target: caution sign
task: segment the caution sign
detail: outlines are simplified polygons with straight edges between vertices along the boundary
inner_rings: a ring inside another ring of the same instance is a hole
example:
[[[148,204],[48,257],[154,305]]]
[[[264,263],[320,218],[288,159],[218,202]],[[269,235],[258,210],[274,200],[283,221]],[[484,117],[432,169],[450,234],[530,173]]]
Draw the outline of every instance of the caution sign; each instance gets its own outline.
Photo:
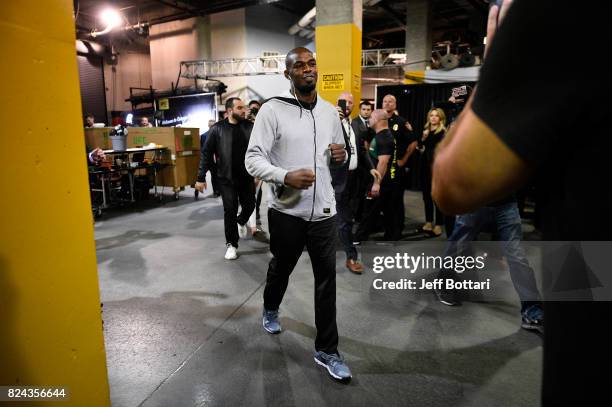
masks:
[[[344,73],[337,73],[335,74],[324,74],[322,77],[322,91],[344,90]]]
[[[168,110],[169,108],[169,100],[166,98],[162,99],[159,99],[158,102],[158,106],[159,110]]]

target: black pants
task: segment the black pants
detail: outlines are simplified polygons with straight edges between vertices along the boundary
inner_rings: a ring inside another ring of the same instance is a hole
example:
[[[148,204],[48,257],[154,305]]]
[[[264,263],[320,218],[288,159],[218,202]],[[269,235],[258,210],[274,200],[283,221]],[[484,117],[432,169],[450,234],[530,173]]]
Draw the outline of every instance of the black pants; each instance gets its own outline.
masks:
[[[219,179],[217,175],[217,170],[216,165],[214,165],[210,168],[211,178],[211,182],[214,194],[219,194],[221,193],[220,188],[220,183]]]
[[[357,171],[358,177],[357,193],[356,194],[357,198],[355,202],[354,218],[356,222],[361,222],[364,210],[365,204],[365,198],[367,191],[368,186],[372,181],[372,177],[369,171],[369,169],[365,168],[358,167]]]
[[[398,188],[395,182],[391,183],[383,182],[380,189],[380,197],[366,200],[362,222],[360,223],[355,235],[356,241],[362,241],[367,240],[369,236],[376,228],[379,217],[378,214],[383,211],[384,240],[398,240],[401,236],[401,232],[399,220],[396,194],[398,194]]]
[[[454,216],[449,216],[445,215],[444,218],[445,228],[445,232],[448,239],[453,233],[455,224],[456,217]]]
[[[338,335],[336,320],[336,276],[335,259],[336,221],[335,217],[317,222],[309,222],[297,217],[287,215],[273,209],[269,209],[268,218],[270,241],[270,247],[273,257],[270,262],[264,292],[264,307],[268,310],[278,310],[288,285],[289,278],[306,245],[311,260],[315,283],[315,323],[317,331],[315,346],[315,350],[330,353],[337,353]]]
[[[256,196],[256,221],[260,221],[260,208],[262,199],[263,181],[260,181],[260,183]]]
[[[398,167],[397,172],[397,179],[393,183],[395,190],[393,194],[393,198],[395,203],[394,207],[394,211],[396,218],[397,225],[396,228],[399,232],[399,236],[395,239],[388,239],[391,240],[399,240],[400,237],[405,225],[405,214],[404,193],[406,189],[406,185],[408,177],[405,167]]]
[[[238,248],[238,242],[239,238],[237,224],[244,225],[246,224],[255,207],[255,193],[254,182],[252,178],[245,178],[231,181],[219,179],[219,185],[223,203],[224,211],[224,223],[226,242]],[[241,207],[241,213],[237,215],[239,203]]]
[[[346,183],[343,191],[335,194],[337,214],[337,218],[338,236],[345,252],[347,259],[357,260],[358,256],[356,248],[353,244],[354,240],[352,231],[354,223],[354,215],[357,210],[361,196],[359,194],[360,177],[358,170],[348,171]]]
[[[609,326],[610,315],[612,315],[612,302],[602,301],[549,301],[544,303],[545,329],[544,333],[543,366],[542,407],[572,406],[586,406],[605,405],[610,396],[609,366],[612,361],[612,352],[609,347],[612,342]]]
[[[444,223],[444,217],[442,213],[434,202],[431,195],[432,174],[431,167],[431,163],[424,157],[421,169],[421,186],[425,210],[425,216],[426,222],[433,223],[434,221],[434,209],[435,211],[435,225],[442,226]]]

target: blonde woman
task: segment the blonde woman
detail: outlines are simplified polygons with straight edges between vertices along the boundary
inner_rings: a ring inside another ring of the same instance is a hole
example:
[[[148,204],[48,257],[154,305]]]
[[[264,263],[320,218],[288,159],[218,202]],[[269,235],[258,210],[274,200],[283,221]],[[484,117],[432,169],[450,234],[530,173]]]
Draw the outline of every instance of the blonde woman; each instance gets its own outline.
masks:
[[[440,236],[442,232],[442,225],[444,222],[444,216],[435,205],[431,196],[432,168],[435,149],[437,145],[444,137],[446,133],[446,116],[443,110],[439,108],[434,108],[429,111],[427,115],[427,121],[425,125],[422,137],[419,143],[419,150],[422,154],[421,165],[421,181],[425,212],[426,222],[422,228],[423,232],[430,233],[436,236]],[[435,222],[434,219],[434,211],[435,213]]]

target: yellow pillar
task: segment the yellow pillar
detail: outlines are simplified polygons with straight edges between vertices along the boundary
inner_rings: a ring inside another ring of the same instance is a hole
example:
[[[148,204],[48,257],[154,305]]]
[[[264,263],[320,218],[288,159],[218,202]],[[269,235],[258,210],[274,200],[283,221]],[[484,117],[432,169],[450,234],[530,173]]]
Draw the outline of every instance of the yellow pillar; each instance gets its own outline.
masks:
[[[403,84],[420,84],[425,83],[425,71],[409,71],[404,74],[405,80],[404,78]]]
[[[339,94],[344,91],[349,91],[353,94],[355,101],[355,106],[353,110],[353,116],[358,114],[358,106],[361,96],[362,10],[362,0],[316,0],[316,6],[317,10],[315,35],[317,60],[319,78],[318,83],[318,93],[334,105]]]
[[[89,196],[76,55],[72,0],[47,0],[2,1],[0,8],[1,65],[2,91],[0,162],[2,166],[0,178],[0,232],[0,385],[63,386],[70,390],[70,400],[40,402],[45,406],[110,406],[103,337],[91,209]]]

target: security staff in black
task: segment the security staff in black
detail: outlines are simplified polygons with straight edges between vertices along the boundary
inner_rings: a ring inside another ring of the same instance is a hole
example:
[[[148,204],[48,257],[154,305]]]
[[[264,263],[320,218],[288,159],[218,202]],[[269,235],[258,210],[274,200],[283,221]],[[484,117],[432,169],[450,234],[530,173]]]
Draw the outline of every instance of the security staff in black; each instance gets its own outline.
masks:
[[[392,95],[388,94],[383,99],[383,109],[387,112],[388,118],[388,126],[394,138],[396,146],[397,162],[397,180],[394,185],[396,189],[394,196],[395,204],[394,211],[398,225],[396,235],[390,237],[390,240],[399,240],[404,227],[405,214],[404,197],[404,193],[406,182],[406,178],[405,173],[409,158],[416,149],[418,140],[413,131],[411,124],[405,119],[397,114],[397,105],[396,98]]]
[[[216,124],[211,129],[201,154],[200,165],[196,187],[201,193],[207,187],[206,180],[206,174],[214,164],[214,157],[216,157],[217,174],[224,208],[224,222],[227,250],[224,259],[233,260],[238,257],[237,251],[239,237],[245,237],[247,232],[246,224],[255,207],[255,190],[253,177],[247,173],[244,162],[253,124],[246,119],[247,108],[239,98],[229,98],[225,105],[228,118]],[[237,212],[239,203],[242,209],[238,216]]]
[[[375,131],[375,135],[370,144],[370,153],[374,165],[379,175],[369,187],[368,197],[364,209],[364,215],[355,235],[355,239],[360,242],[368,239],[369,235],[373,233],[379,221],[378,215],[383,212],[384,240],[395,240],[399,232],[399,226],[397,222],[395,206],[397,189],[395,185],[397,181],[397,170],[395,141],[388,127],[387,113],[380,109],[373,112],[370,118],[370,126]]]

